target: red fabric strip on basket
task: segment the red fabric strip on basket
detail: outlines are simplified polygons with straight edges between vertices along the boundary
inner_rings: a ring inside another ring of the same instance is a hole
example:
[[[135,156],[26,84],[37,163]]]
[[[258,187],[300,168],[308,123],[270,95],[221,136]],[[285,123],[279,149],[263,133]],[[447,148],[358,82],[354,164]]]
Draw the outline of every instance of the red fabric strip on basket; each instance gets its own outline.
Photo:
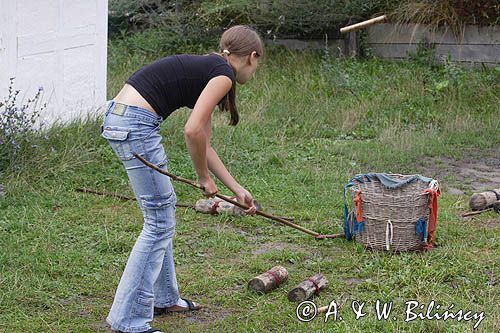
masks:
[[[267,271],[267,273],[269,273],[272,277],[273,275],[274,281],[275,279],[276,287],[277,287],[281,284],[281,280],[277,274],[275,272],[271,271]]]
[[[362,215],[361,202],[361,190],[358,190],[356,193],[354,200],[354,202],[356,210],[356,220],[358,223],[363,221]]]
[[[436,226],[437,220],[438,201],[437,199],[440,194],[440,190],[427,189],[423,192],[429,194],[429,215],[428,232],[427,243],[424,247],[425,251],[426,250],[432,249],[435,238],[434,234]]]
[[[319,295],[320,291],[320,289],[316,282],[311,278],[308,278],[308,281],[312,282],[315,288],[315,294],[318,295]]]
[[[213,215],[216,215],[217,213],[217,209],[219,206],[220,201],[214,201],[214,203],[212,207],[211,206],[211,211],[209,212]]]

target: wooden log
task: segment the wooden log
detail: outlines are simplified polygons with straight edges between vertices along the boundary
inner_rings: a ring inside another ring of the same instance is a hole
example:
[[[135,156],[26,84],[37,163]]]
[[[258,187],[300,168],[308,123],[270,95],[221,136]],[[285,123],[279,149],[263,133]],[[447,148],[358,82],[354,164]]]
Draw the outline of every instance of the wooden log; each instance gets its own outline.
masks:
[[[500,189],[496,189],[492,190],[473,194],[469,202],[470,208],[474,211],[484,210],[492,206],[496,201],[500,200]]]
[[[308,299],[314,295],[314,294],[318,295],[321,289],[323,289],[327,284],[327,279],[321,274],[317,274],[313,276],[302,282],[294,288],[288,293],[288,299],[291,301],[303,301]]]
[[[246,215],[245,214],[244,210],[230,203],[219,198],[215,197],[215,198],[202,199],[198,200],[195,204],[195,210],[202,213],[206,213],[216,215],[222,213],[226,213],[231,215],[240,216]],[[254,203],[257,209],[260,210],[262,209],[261,205],[256,201],[254,199]],[[232,199],[235,200],[234,196]]]
[[[288,273],[285,267],[279,266],[275,266],[268,271],[263,273],[249,281],[248,286],[251,289],[259,293],[266,293],[271,291],[277,288],[281,284],[286,281],[288,277]]]

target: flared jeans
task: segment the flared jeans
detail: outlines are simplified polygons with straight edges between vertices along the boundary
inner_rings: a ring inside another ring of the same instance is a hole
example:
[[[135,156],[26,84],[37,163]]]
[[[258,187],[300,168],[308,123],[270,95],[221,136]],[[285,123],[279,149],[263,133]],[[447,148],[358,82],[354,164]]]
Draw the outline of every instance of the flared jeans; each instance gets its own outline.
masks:
[[[168,307],[173,305],[179,300],[179,294],[174,265],[172,243],[176,225],[175,212],[176,197],[170,178],[148,167],[132,155],[135,152],[162,169],[167,170],[167,159],[159,132],[159,128],[163,118],[154,113],[138,107],[121,104],[109,101],[103,124],[101,128],[102,136],[107,140],[125,168],[134,193],[144,218],[142,230],[134,245],[117,288],[111,309],[106,319],[112,329],[127,332],[139,332],[151,329],[149,324],[153,318],[153,307]]]

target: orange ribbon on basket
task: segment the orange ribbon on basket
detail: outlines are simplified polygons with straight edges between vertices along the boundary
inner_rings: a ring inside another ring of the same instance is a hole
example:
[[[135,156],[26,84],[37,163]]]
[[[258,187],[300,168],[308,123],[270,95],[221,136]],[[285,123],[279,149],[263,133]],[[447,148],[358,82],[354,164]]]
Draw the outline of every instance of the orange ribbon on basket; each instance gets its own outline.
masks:
[[[428,230],[427,243],[424,247],[425,251],[426,250],[432,249],[435,238],[434,232],[436,227],[437,219],[438,201],[438,197],[441,193],[439,188],[436,190],[431,189],[427,189],[423,192],[429,194],[429,217]]]
[[[354,204],[356,209],[356,221],[359,223],[363,221],[362,215],[361,200],[361,190],[358,190],[356,193],[354,200]]]

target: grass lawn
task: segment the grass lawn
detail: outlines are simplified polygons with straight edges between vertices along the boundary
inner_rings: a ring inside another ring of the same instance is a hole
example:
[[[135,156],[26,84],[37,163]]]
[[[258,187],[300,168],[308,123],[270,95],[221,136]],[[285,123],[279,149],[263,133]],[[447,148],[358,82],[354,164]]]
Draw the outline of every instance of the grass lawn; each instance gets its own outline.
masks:
[[[238,181],[249,189],[267,212],[295,218],[296,223],[324,234],[342,232],[342,187],[354,174],[369,172],[419,173],[439,180],[444,191],[439,200],[436,250],[424,254],[404,253],[399,255],[365,250],[362,245],[341,239],[316,241],[313,237],[263,218],[202,215],[187,208],[178,208],[174,252],[180,294],[203,304],[205,309],[196,313],[165,316],[154,320],[155,327],[175,332],[470,332],[477,320],[417,320],[405,322],[405,303],[414,299],[426,306],[433,300],[441,306],[441,312],[453,305],[453,312],[459,309],[486,314],[477,331],[500,332],[499,247],[500,215],[490,212],[464,220],[459,215],[468,209],[468,197],[478,188],[499,188],[500,152],[500,70],[496,69],[464,70],[452,65],[435,69],[415,61],[394,63],[374,59],[355,61],[330,59],[321,55],[272,50],[260,67],[255,80],[238,89],[241,123],[234,128],[227,125],[228,116],[215,111],[213,145]],[[75,192],[80,187],[132,195],[124,169],[99,133],[100,117],[52,129],[48,140],[30,154],[25,154],[0,174],[8,196],[0,200],[0,332],[106,332],[105,319],[131,247],[141,229],[141,214],[135,202]],[[309,323],[300,322],[295,315],[296,304],[288,301],[286,295],[297,283],[321,271],[330,283],[313,301],[320,307],[336,300],[342,320],[324,322],[324,314]],[[161,129],[171,172],[192,179],[196,178],[184,143],[182,129],[190,112],[181,109],[164,122]],[[109,97],[113,97],[126,77],[151,58],[123,55],[117,50],[110,52]],[[258,295],[245,288],[250,279],[278,264],[288,268],[289,281],[270,294]],[[201,197],[199,192],[183,184],[173,183],[180,203],[192,204]],[[394,303],[389,320],[375,319],[375,300]],[[356,320],[350,306],[353,301],[365,302],[366,316]]]

